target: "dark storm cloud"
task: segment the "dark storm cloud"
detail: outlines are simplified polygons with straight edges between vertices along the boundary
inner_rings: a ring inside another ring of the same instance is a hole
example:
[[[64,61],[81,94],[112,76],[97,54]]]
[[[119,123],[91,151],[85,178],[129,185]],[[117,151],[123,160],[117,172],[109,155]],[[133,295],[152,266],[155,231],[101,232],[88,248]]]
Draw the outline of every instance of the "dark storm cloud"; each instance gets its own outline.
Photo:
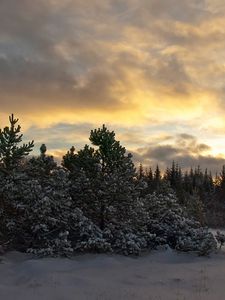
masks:
[[[179,149],[176,148],[170,145],[167,145],[163,146],[158,146],[147,149],[148,150],[144,153],[143,157],[147,159],[151,157],[151,159],[158,160],[167,159],[165,160],[173,159],[178,153],[179,155]]]

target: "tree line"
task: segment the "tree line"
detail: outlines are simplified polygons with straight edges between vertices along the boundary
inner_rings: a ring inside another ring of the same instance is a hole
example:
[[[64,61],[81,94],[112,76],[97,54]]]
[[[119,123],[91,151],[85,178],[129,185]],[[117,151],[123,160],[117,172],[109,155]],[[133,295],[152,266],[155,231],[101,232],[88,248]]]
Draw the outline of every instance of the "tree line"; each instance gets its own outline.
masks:
[[[47,147],[43,144],[40,148],[40,154],[36,156],[30,156],[34,146],[34,141],[22,143],[23,136],[17,119],[12,114],[9,118],[9,125],[0,130],[0,243],[4,249],[14,249],[28,252],[42,256],[69,255],[82,252],[110,252],[137,255],[145,251],[156,249],[161,245],[166,245],[180,251],[194,251],[201,255],[205,255],[216,249],[216,240],[204,225],[207,199],[202,196],[206,195],[211,203],[210,193],[215,194],[215,183],[212,179],[210,173],[202,173],[199,169],[183,174],[179,166],[174,163],[162,176],[158,166],[153,173],[151,169],[144,171],[142,165],[137,172],[131,156],[116,138],[115,132],[110,130],[104,125],[100,128],[91,130],[89,140],[91,145],[86,145],[78,151],[73,147],[64,155],[60,166],[56,164],[54,157],[47,154]]]
[[[154,171],[150,168],[143,168],[141,163],[138,169],[138,179],[146,183],[146,188],[141,192],[144,194],[153,192],[161,189],[166,185],[173,189],[181,206],[185,207],[190,216],[194,217],[196,219],[203,225],[207,225],[211,227],[219,227],[225,225],[225,166],[222,166],[221,172],[213,177],[211,172],[206,169],[203,172],[199,166],[182,172],[180,165],[173,160],[171,167],[168,167],[163,174],[157,165]]]

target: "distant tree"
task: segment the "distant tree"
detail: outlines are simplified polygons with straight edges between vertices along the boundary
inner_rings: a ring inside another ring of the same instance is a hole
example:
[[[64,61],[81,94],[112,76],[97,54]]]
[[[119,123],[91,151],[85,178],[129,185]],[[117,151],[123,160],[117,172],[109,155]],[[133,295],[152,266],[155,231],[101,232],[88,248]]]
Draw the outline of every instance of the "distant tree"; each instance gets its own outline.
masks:
[[[153,175],[152,168],[150,167],[148,172],[147,173],[147,178],[149,181],[150,182],[154,181],[153,180]]]
[[[173,160],[171,168],[167,168],[164,177],[164,179],[169,182],[170,186],[175,190],[181,189],[182,181],[182,176],[183,178],[182,171],[179,165],[174,162]]]
[[[142,164],[139,165],[138,174],[138,179],[142,179],[146,176],[145,175],[144,169]]]
[[[154,177],[151,166],[150,168],[145,168],[145,172],[143,172],[142,177],[138,176],[138,178],[140,185],[142,185],[143,188],[142,189],[140,192],[141,196],[142,197],[148,194],[153,192],[155,190],[154,185]],[[140,170],[139,171],[140,173]]]
[[[155,190],[156,188],[156,190],[160,188],[162,176],[161,177],[161,172],[158,165],[157,164],[154,174],[153,185]]]
[[[171,171],[169,167],[166,168],[166,169],[163,177],[165,181],[169,182],[171,177]]]
[[[220,189],[225,192],[225,164],[222,168],[219,178],[219,183],[218,181]]]
[[[176,181],[177,179],[177,170],[178,172],[176,165],[175,166],[175,161],[173,161],[170,174],[170,184],[172,188],[175,188],[177,183]]]
[[[206,168],[204,179],[204,190],[205,188],[206,192],[211,193],[214,191],[214,184],[212,174],[210,171],[208,175],[208,172]]]

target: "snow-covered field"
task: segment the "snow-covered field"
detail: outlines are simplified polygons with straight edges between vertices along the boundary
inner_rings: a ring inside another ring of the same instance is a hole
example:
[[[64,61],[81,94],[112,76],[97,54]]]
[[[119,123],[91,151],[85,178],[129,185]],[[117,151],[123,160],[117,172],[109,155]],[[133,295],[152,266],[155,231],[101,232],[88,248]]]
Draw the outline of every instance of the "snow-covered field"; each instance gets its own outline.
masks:
[[[13,252],[7,254],[1,258],[0,269],[0,300],[75,300],[79,299],[104,300],[136,299],[161,300],[165,299],[180,300],[190,299],[219,300],[224,299],[225,275],[225,252],[220,252],[209,257],[198,257],[192,254],[177,253],[171,250],[159,250],[138,258],[134,258],[115,255],[88,255],[78,256],[72,259],[55,258],[37,259],[32,259],[29,255]]]

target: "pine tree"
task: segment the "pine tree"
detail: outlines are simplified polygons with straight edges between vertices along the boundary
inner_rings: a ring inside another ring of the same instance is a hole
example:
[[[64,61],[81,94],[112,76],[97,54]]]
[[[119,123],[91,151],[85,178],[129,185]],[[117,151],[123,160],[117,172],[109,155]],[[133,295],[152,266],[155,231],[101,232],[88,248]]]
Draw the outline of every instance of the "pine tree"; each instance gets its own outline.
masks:
[[[210,171],[208,179],[209,183],[209,192],[212,193],[215,191],[215,187],[213,177],[211,171]]]
[[[213,235],[205,228],[201,227],[200,223],[193,220],[192,218],[188,217],[184,209],[179,205],[178,200],[173,190],[167,187],[164,191],[147,195],[144,199],[145,210],[148,211],[148,230],[152,233],[156,235],[156,240],[160,244],[168,244],[171,248],[183,251],[196,251],[200,255],[206,255],[216,249],[216,244]]]
[[[177,168],[175,164],[175,161],[173,161],[171,169],[170,178],[170,184],[172,188],[175,188],[176,186],[177,172]]]
[[[168,167],[167,167],[165,172],[163,178],[165,181],[170,182],[171,172],[170,168]]]
[[[90,140],[96,149],[86,146],[75,154],[72,164],[68,166],[68,156],[64,156],[63,164],[70,170],[77,170],[71,173],[71,179],[73,183],[71,187],[71,194],[74,199],[75,205],[78,205],[84,212],[84,214],[90,218],[103,230],[110,227],[136,227],[140,221],[136,220],[138,212],[138,203],[137,199],[139,194],[139,186],[137,181],[135,181],[136,175],[136,171],[133,163],[131,154],[126,154],[126,149],[120,145],[120,142],[115,139],[115,133],[109,130],[104,126],[98,129],[92,130],[90,136]]]
[[[73,146],[67,153],[63,158],[62,165],[67,169],[71,171],[71,173],[76,173],[76,171],[78,171],[82,169],[88,176],[95,177],[97,176],[98,169],[101,167],[97,156],[94,148],[87,145],[85,145],[84,148],[75,153],[75,149]]]
[[[10,246],[14,249],[22,251],[27,251],[42,256],[70,255],[74,252],[82,252],[91,251],[106,252],[111,250],[110,244],[104,239],[103,234],[99,228],[83,215],[82,211],[73,206],[72,200],[70,194],[70,184],[68,171],[58,166],[48,174],[46,174],[44,179],[36,173],[35,177],[31,177],[28,172],[16,172],[13,176],[10,175],[5,178],[4,185],[0,187],[0,192],[4,199],[10,200],[11,209],[11,213],[0,219],[1,228],[3,228],[6,239]]]
[[[29,176],[31,177],[40,179],[45,180],[45,177],[48,177],[53,170],[57,168],[57,164],[54,160],[53,156],[48,155],[46,154],[47,150],[47,148],[45,144],[42,144],[40,148],[40,155],[36,157],[33,157],[25,163],[24,168],[24,169]]]
[[[194,190],[193,194],[188,196],[187,199],[186,203],[185,203],[187,211],[189,215],[189,217],[192,217],[202,225],[206,224],[205,223],[205,208],[200,196],[198,192]]]
[[[153,175],[152,168],[150,167],[148,172],[147,177],[150,183],[151,182],[153,181]]]
[[[154,184],[154,189],[156,190],[160,188],[162,176],[161,177],[161,172],[159,168],[158,163],[157,165],[154,173],[153,186]]]
[[[75,152],[75,148],[73,145],[70,149],[63,157],[62,165],[67,169],[70,171],[74,171],[75,162],[76,156]]]
[[[221,190],[225,191],[225,164],[222,168],[222,170],[219,177],[219,186]]]
[[[5,127],[4,129],[0,129],[0,170],[6,173],[10,171],[19,165],[24,157],[28,155],[32,150],[34,146],[34,141],[29,142],[26,144],[20,145],[22,141],[23,136],[24,135],[20,133],[21,131],[21,126],[17,124],[19,120],[14,118],[14,117],[13,113],[9,118],[10,125]]]
[[[139,166],[138,175],[138,179],[142,179],[145,177],[144,168],[143,170],[143,166],[141,163]]]

